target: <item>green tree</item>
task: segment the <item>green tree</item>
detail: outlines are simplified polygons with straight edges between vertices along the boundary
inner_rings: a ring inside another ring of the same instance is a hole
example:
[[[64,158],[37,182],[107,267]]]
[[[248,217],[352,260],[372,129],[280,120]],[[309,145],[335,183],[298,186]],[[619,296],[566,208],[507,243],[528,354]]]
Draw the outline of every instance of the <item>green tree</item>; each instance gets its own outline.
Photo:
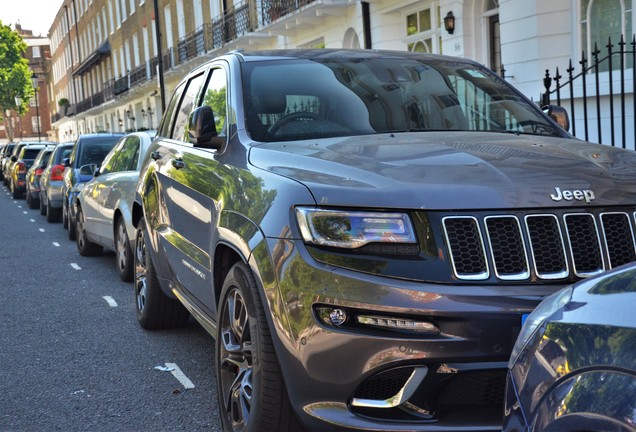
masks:
[[[4,24],[0,20],[0,114],[4,121],[7,137],[11,142],[14,138],[14,129],[8,117],[13,109],[19,115],[24,114],[28,109],[29,101],[34,94],[34,90],[30,80],[32,72],[29,67],[28,61],[23,56],[27,49],[27,45],[19,34],[9,26]],[[20,106],[16,106],[16,97],[21,100]]]

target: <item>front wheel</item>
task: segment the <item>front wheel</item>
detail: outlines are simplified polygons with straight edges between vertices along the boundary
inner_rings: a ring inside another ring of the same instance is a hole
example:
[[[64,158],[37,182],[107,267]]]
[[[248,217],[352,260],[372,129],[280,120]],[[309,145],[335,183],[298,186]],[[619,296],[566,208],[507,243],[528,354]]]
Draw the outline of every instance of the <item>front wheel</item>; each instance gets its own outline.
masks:
[[[185,326],[189,318],[189,312],[177,301],[166,296],[162,290],[150,254],[147,229],[144,219],[141,219],[138,226],[134,259],[134,290],[137,320],[144,329],[157,329]]]
[[[129,282],[133,280],[133,268],[134,264],[133,260],[133,256],[128,238],[126,232],[124,218],[120,216],[116,221],[115,225],[114,238],[116,253],[117,270],[122,281]]]
[[[231,268],[224,282],[221,294],[216,341],[216,371],[218,399],[223,426],[226,431],[260,431],[265,432],[296,431],[301,430],[293,413],[286,390],[264,311],[252,272],[244,263],[239,262]]]

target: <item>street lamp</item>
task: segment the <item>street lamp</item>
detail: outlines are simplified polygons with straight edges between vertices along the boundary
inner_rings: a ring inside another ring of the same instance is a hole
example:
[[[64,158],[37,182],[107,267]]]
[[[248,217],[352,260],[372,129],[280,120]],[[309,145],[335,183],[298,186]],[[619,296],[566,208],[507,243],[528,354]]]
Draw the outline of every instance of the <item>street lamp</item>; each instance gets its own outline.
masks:
[[[21,116],[20,115],[20,108],[22,105],[22,101],[20,97],[15,95],[16,111],[18,119],[18,123],[20,139],[22,139]]]
[[[39,80],[37,75],[32,73],[31,80],[35,93],[36,114],[37,124],[38,142],[42,141],[41,140],[40,124],[39,111],[38,93],[39,87]]]
[[[152,109],[150,105],[148,105],[147,112],[150,118],[150,124],[149,129],[152,130],[153,128],[153,123],[152,119],[153,113]]]

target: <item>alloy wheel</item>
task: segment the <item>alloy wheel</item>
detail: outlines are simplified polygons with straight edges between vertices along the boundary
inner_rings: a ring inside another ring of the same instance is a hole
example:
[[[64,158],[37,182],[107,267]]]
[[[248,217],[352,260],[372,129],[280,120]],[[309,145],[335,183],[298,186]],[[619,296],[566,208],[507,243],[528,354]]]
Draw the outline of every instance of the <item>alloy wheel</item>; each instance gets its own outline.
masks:
[[[128,249],[127,238],[124,223],[119,221],[116,228],[116,251],[117,263],[120,273],[123,273],[126,267],[128,260],[128,255],[129,247]]]
[[[147,288],[146,277],[147,271],[145,238],[141,230],[138,232],[135,250],[135,293],[137,308],[139,312],[143,312],[145,306],[147,294]]]
[[[221,339],[219,356],[221,392],[223,399],[223,405],[228,414],[233,426],[233,430],[238,431],[244,430],[247,426],[252,405],[253,387],[253,377],[252,344],[248,311],[243,296],[235,286],[227,296],[224,304],[220,325],[220,335]]]

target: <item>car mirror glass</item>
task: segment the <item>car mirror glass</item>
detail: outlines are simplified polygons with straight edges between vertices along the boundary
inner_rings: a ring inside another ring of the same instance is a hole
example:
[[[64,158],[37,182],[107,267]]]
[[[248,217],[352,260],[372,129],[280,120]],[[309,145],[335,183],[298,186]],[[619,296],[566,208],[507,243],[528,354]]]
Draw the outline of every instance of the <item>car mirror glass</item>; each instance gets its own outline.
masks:
[[[94,164],[87,164],[82,166],[81,166],[79,170],[80,175],[88,175],[93,176],[98,169],[98,166]]]
[[[188,124],[188,133],[190,142],[196,146],[216,149],[220,148],[223,142],[223,139],[219,139],[216,129],[213,110],[210,106],[204,105],[197,108],[190,114]]]

